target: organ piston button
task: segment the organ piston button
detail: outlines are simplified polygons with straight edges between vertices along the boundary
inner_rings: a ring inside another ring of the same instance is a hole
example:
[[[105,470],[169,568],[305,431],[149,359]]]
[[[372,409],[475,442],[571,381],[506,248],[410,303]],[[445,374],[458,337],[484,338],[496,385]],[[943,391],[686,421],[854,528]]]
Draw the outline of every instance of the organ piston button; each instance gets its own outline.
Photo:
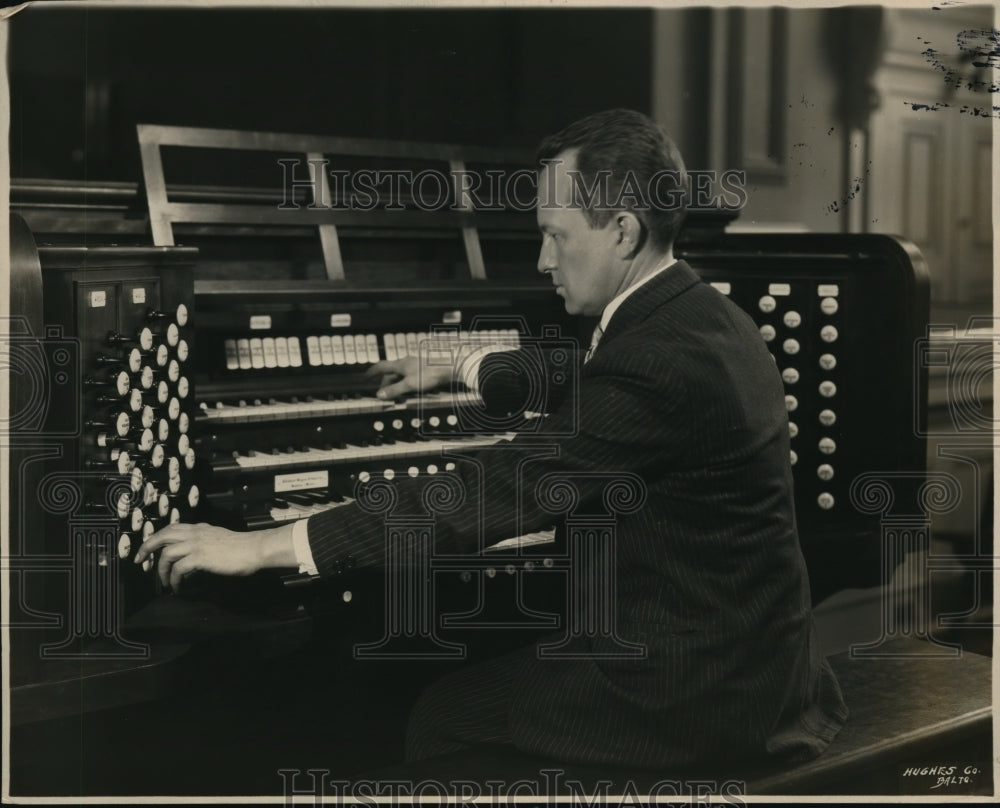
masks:
[[[828,352],[820,356],[818,361],[820,366],[823,370],[831,370],[836,367],[837,363],[836,357]]]
[[[774,340],[776,336],[776,330],[772,325],[766,324],[760,327],[760,332],[765,342],[770,342]]]
[[[827,325],[820,330],[820,337],[824,342],[831,343],[838,339],[839,333],[835,326]]]
[[[834,440],[828,437],[823,437],[819,442],[818,447],[821,453],[829,455],[836,451],[836,444]]]
[[[439,470],[437,466],[433,464],[429,464],[427,468],[427,473],[432,475],[437,474]]]
[[[140,452],[150,452],[154,446],[154,437],[151,429],[148,428],[143,430],[139,439],[137,446]]]
[[[821,301],[820,306],[821,310],[824,314],[831,315],[837,312],[839,307],[838,301],[832,297],[824,297]]]
[[[122,533],[118,542],[118,555],[120,559],[125,559],[129,556],[131,548],[131,539],[128,533]]]
[[[834,498],[829,492],[823,492],[818,496],[817,501],[819,507],[825,510],[829,510],[833,508],[834,504]]]
[[[791,328],[797,328],[801,323],[801,315],[796,311],[792,310],[785,313],[783,317],[783,321],[786,327]]]
[[[453,462],[448,462],[445,466],[445,470],[448,471],[454,471],[456,467],[455,463]]]
[[[397,418],[392,421],[392,425],[393,429],[397,430],[401,430],[404,425],[402,420]]]
[[[448,426],[456,426],[458,423],[458,417],[454,413],[448,415],[446,419]]]
[[[761,297],[758,304],[760,310],[765,313],[772,313],[776,308],[776,299],[770,295],[766,295]]]
[[[367,483],[371,477],[370,473],[366,471],[363,471],[358,474],[358,480],[363,483]]]
[[[119,396],[124,396],[128,394],[131,386],[130,381],[129,374],[123,370],[118,373],[114,378],[114,384],[116,391]]]
[[[395,476],[395,472],[392,468],[388,468],[383,471],[383,475],[384,479],[389,480],[393,480]]]
[[[793,422],[789,422],[789,436],[794,439],[798,434],[798,428],[797,424]]]
[[[817,475],[821,480],[828,481],[832,479],[834,475],[834,471],[832,466],[828,464],[821,464],[817,469]]]
[[[819,386],[819,391],[822,396],[826,398],[830,398],[836,395],[837,389],[835,383],[828,380],[823,380]]]
[[[410,424],[411,428],[418,429],[422,424],[422,420],[416,417],[411,419]]]
[[[130,420],[129,415],[125,412],[121,412],[116,416],[115,423],[116,431],[119,437],[125,437],[129,431],[130,425]]]
[[[824,409],[819,414],[818,419],[823,426],[832,426],[836,421],[836,414],[831,409]]]
[[[794,355],[798,353],[800,349],[800,345],[798,341],[794,339],[786,339],[783,343],[783,349],[786,354]]]
[[[416,478],[419,474],[419,469],[415,466],[410,466],[407,471],[408,475],[413,478]]]
[[[794,368],[787,368],[782,371],[782,378],[785,383],[790,384],[796,383],[800,377],[799,372]]]
[[[430,416],[428,420],[429,427],[436,428],[440,426],[440,418],[437,416]]]
[[[791,412],[796,410],[798,406],[798,401],[796,397],[791,395],[785,395],[785,403],[786,411]]]
[[[375,431],[380,432],[384,431],[385,426],[383,421],[378,420],[373,423],[373,427]]]

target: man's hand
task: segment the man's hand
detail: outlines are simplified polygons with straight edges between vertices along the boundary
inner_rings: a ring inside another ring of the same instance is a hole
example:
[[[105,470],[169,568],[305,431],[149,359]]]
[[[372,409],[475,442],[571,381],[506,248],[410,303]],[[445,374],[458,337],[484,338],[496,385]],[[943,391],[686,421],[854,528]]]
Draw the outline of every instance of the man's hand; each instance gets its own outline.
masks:
[[[422,364],[417,357],[409,356],[398,360],[384,360],[372,365],[365,374],[371,376],[382,376],[381,386],[376,394],[379,399],[395,399],[410,393],[428,390],[447,384],[452,380],[455,370],[451,365]]]
[[[277,528],[273,530],[244,533],[239,533],[208,524],[183,524],[177,523],[158,531],[141,544],[134,561],[139,565],[154,552],[160,551],[157,569],[161,583],[176,591],[184,578],[194,572],[202,571],[223,575],[246,576],[266,567],[296,566],[290,528]]]

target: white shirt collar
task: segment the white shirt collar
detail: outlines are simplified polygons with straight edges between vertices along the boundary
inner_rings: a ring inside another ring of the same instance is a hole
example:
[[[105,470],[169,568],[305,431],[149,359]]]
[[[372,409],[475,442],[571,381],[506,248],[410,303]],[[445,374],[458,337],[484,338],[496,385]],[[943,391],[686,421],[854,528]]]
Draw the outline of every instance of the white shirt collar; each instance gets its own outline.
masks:
[[[606,330],[609,322],[616,311],[625,301],[625,300],[642,286],[667,269],[676,263],[676,258],[669,263],[659,268],[633,284],[609,302],[603,311],[599,326],[602,333]]]

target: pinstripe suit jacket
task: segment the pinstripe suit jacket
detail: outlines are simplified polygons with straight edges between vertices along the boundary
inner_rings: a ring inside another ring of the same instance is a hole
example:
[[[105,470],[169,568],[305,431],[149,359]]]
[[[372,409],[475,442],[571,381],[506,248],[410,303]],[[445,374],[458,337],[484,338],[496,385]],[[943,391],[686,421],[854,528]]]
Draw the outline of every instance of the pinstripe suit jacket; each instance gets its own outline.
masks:
[[[674,767],[697,766],[719,758],[811,757],[825,749],[847,717],[839,688],[816,643],[806,573],[797,537],[793,507],[787,418],[779,374],[751,319],[733,303],[700,280],[684,262],[678,262],[627,298],[612,318],[593,359],[559,385],[549,384],[549,404],[575,389],[545,420],[548,433],[569,433],[554,443],[520,436],[511,445],[524,451],[489,451],[458,467],[470,497],[479,504],[437,517],[435,550],[461,552],[547,526],[553,520],[535,494],[538,481],[553,471],[573,474],[584,503],[600,496],[601,479],[588,473],[627,471],[641,476],[649,493],[641,509],[618,518],[616,528],[616,613],[620,638],[646,644],[646,659],[541,659],[526,654],[512,696],[510,735],[520,749],[568,761]],[[309,519],[310,546],[321,573],[330,572],[348,553],[361,565],[379,563],[384,556],[384,524],[352,505]],[[494,409],[531,398],[528,386],[539,381],[509,370],[510,362],[497,355],[484,361],[479,375],[484,398]],[[420,512],[418,480],[398,485],[399,507]],[[602,651],[602,640],[580,639],[579,651]]]

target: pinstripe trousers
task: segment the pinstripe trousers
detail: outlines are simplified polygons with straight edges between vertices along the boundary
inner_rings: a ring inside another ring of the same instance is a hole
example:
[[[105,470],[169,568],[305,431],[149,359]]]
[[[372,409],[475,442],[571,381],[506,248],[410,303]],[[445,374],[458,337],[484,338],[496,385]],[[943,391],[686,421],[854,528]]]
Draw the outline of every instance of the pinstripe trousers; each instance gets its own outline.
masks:
[[[533,644],[500,657],[473,665],[443,677],[428,687],[420,697],[412,710],[407,730],[406,747],[407,762],[458,752],[479,744],[511,744],[510,713],[514,679],[524,659],[537,653]]]

